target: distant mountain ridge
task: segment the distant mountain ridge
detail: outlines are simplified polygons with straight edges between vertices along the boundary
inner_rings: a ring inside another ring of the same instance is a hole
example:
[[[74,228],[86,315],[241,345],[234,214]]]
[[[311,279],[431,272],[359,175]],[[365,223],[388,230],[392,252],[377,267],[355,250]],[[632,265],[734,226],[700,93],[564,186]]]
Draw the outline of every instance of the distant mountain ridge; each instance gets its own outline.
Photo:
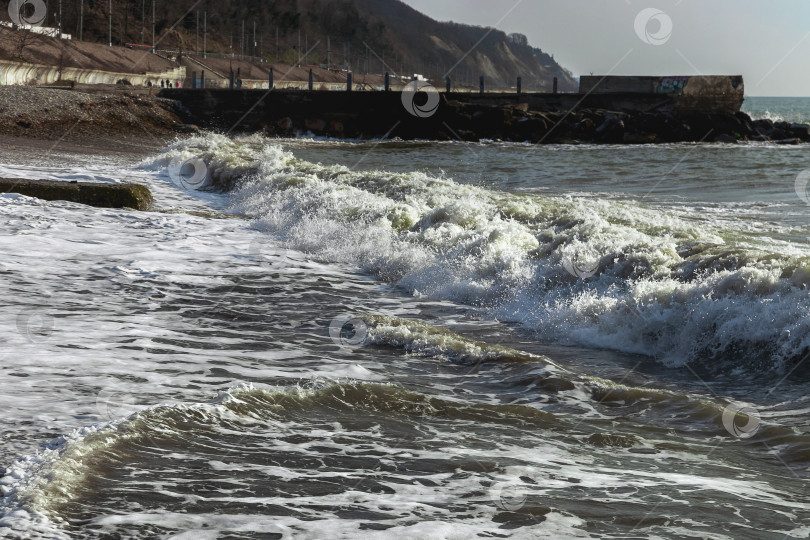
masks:
[[[448,70],[454,83],[477,87],[479,75],[483,75],[488,88],[515,86],[516,77],[521,76],[524,90],[550,90],[553,77],[558,77],[560,91],[576,90],[575,78],[547,53],[529,44],[525,36],[518,34],[509,35],[499,30],[434,20],[398,0],[209,0],[182,0],[174,2],[112,0],[112,42],[116,44],[152,42],[152,2],[155,2],[155,32],[160,46],[179,47],[188,51],[201,50],[205,41],[208,53],[260,56],[272,61],[295,63],[308,47],[312,49],[306,56],[306,63],[327,65],[363,73],[388,71],[408,76],[418,73],[439,82]],[[84,0],[82,34],[84,41],[108,42],[108,0]],[[62,4],[62,30],[79,38],[79,2],[64,0]],[[50,1],[46,25],[58,26],[57,2]]]

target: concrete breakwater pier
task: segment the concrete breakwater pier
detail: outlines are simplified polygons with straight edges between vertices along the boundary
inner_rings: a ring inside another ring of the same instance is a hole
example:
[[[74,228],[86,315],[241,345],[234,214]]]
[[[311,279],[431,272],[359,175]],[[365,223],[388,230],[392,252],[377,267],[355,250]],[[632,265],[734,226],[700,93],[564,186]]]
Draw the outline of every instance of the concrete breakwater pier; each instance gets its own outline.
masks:
[[[353,91],[333,92],[286,90],[210,89],[165,89],[158,95],[178,101],[185,120],[203,128],[232,133],[259,132],[269,136],[313,135],[364,139],[387,138],[473,141],[491,139],[538,143],[582,142],[587,143],[644,143],[689,141],[730,142],[749,140],[776,140],[791,144],[810,140],[810,126],[751,119],[739,110],[745,97],[742,76],[668,77],[592,77],[581,77],[580,93],[466,93],[440,92],[425,83],[413,83],[418,91]]]
[[[102,208],[131,208],[137,210],[147,210],[152,206],[153,200],[152,194],[146,186],[133,183],[116,184],[97,182],[59,181],[9,178],[0,178],[0,193],[15,193],[50,201],[69,201]]]

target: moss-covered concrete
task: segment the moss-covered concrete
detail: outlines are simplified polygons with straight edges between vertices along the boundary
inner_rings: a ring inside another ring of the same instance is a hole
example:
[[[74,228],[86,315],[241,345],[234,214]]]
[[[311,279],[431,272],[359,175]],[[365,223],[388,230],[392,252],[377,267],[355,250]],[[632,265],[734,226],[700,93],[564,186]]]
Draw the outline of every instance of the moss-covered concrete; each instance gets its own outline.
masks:
[[[110,208],[130,208],[138,210],[146,210],[150,208],[153,202],[152,194],[147,187],[139,184],[114,184],[41,180],[9,179],[0,178],[0,193],[16,193],[49,201],[62,200],[80,203],[95,207]]]

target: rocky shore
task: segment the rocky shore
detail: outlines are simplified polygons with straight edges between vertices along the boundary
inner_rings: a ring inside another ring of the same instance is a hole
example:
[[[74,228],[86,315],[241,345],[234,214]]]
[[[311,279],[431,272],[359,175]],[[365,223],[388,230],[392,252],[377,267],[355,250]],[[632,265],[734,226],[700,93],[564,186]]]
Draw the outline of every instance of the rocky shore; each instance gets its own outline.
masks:
[[[766,119],[754,120],[744,112],[728,114],[668,111],[642,112],[614,111],[590,108],[573,111],[531,111],[519,104],[515,106],[485,107],[457,102],[446,102],[444,112],[439,120],[444,128],[437,126],[437,138],[448,140],[456,138],[472,141],[490,139],[537,143],[553,143],[570,142],[612,144],[668,143],[677,142],[713,142],[732,143],[746,141],[772,141],[785,144],[797,144],[810,141],[810,125],[771,121]],[[453,126],[452,133],[447,126]]]
[[[50,140],[69,139],[109,139],[145,138],[164,139],[174,135],[174,127],[181,122],[176,113],[176,105],[172,100],[146,95],[129,94],[122,92],[98,93],[88,93],[67,89],[21,86],[0,86],[0,135]]]
[[[679,108],[679,100],[663,99],[659,96],[586,96],[579,101],[577,95],[533,96],[478,97],[459,94],[433,94],[435,106],[430,107],[427,101],[409,109],[400,92],[332,92],[205,90],[181,90],[160,93],[180,102],[184,122],[198,125],[202,128],[230,133],[260,133],[273,137],[316,136],[356,139],[373,139],[384,138],[479,141],[483,139],[548,144],[555,143],[629,144],[688,142],[714,142],[773,141],[784,144],[797,144],[810,141],[810,125],[756,120],[739,110],[726,107]],[[622,105],[622,109],[608,108],[611,104]]]
[[[197,127],[228,133],[261,133],[270,137],[319,136],[355,139],[387,138],[478,141],[483,139],[546,144],[553,143],[630,144],[685,142],[717,142],[770,141],[782,144],[798,144],[810,141],[810,125],[752,119],[743,112],[713,113],[667,109],[639,110],[611,110],[592,105],[567,110],[563,107],[537,107],[519,99],[495,105],[441,96],[437,108],[422,116],[413,115],[402,104],[399,92],[384,92],[212,91],[166,91],[162,97],[116,88],[88,91],[38,87],[0,86],[0,136],[67,141],[91,141],[102,147],[123,146],[137,140],[161,144],[181,133],[194,133]]]

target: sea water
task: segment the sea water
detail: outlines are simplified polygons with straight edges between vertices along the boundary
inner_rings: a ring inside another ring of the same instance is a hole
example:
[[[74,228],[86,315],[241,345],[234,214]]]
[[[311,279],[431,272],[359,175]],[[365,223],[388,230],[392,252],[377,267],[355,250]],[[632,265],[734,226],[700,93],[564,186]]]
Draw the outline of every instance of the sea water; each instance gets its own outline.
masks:
[[[810,165],[805,146],[697,144],[597,146],[288,139],[207,135],[177,142],[155,156],[101,156],[2,150],[0,177],[142,182],[156,195],[153,212],[101,209],[10,194],[0,196],[3,301],[0,307],[0,416],[2,420],[0,536],[14,538],[468,538],[472,537],[805,538],[810,534],[809,479],[810,209],[803,173]],[[810,118],[806,102],[776,100],[751,106],[792,122]],[[175,166],[189,161],[205,168],[207,189],[195,190]]]

